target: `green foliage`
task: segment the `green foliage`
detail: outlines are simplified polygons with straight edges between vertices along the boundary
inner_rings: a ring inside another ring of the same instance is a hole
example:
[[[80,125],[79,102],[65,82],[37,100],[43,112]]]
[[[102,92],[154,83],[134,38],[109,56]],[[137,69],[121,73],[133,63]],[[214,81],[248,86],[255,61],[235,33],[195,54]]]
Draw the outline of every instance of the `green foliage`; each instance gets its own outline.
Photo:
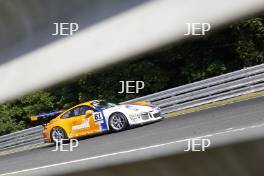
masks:
[[[22,121],[17,122],[16,119],[16,115],[14,114],[19,114],[19,110],[17,111],[16,112],[17,108],[13,107],[12,107],[8,104],[3,104],[5,105],[0,105],[0,135],[6,134],[13,131],[19,130],[25,128],[25,123]]]
[[[30,124],[29,117],[36,114],[45,112],[53,110],[54,106],[54,102],[55,98],[54,97],[50,95],[50,93],[42,91],[38,91],[30,95],[26,96],[25,96],[18,100],[4,104],[0,105],[0,135],[5,134],[28,127]]]
[[[240,35],[237,35],[236,50],[235,50],[239,56],[245,66],[249,66],[253,64],[259,63],[263,63],[264,61],[264,22],[263,18],[252,18],[254,19],[249,19],[235,27],[235,31]]]
[[[70,81],[61,84],[44,91],[39,91],[15,101],[0,105],[0,135],[32,126],[28,120],[30,116],[41,113],[54,110],[65,109],[84,101],[95,99],[107,99],[115,102],[119,102],[133,98],[157,92],[166,89],[211,77],[236,70],[246,67],[256,65],[264,62],[264,17],[254,17],[229,26],[225,29],[221,29],[209,35],[198,40],[189,40],[177,45],[173,44],[144,55],[140,56],[136,59],[107,68],[99,72],[89,73]],[[145,88],[138,94],[118,94],[117,92],[121,90],[121,85],[120,81],[126,81],[128,80],[135,81],[139,80],[145,82]]]

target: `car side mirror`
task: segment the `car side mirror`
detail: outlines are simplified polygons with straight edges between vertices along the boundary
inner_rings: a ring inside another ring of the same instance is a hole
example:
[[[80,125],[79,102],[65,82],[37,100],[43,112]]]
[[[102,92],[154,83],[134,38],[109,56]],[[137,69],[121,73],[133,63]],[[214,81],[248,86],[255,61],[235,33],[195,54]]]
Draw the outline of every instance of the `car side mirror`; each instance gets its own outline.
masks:
[[[93,113],[93,111],[92,110],[88,110],[84,113],[87,115],[92,115]]]

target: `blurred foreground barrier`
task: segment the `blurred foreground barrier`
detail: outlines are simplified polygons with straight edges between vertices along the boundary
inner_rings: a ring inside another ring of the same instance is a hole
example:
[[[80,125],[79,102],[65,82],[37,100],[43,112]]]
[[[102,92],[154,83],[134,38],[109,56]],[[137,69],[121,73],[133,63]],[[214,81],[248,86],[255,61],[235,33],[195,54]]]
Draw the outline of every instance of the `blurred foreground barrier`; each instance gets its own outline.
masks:
[[[175,0],[165,0],[154,1],[146,0],[133,0],[128,1],[120,0],[77,0],[73,1],[57,0],[2,0],[0,3],[0,9],[1,13],[0,18],[0,75],[5,75],[1,77],[0,96],[0,102],[4,102],[21,96],[36,90],[48,87],[82,74],[103,68],[108,65],[114,64],[133,57],[161,47],[184,39],[191,36],[184,35],[187,31],[186,23],[196,23],[205,22],[210,24],[213,30],[222,25],[247,16],[255,14],[264,10],[264,0],[243,0],[221,1],[204,0],[200,1],[194,0],[183,1]],[[70,23],[68,22],[78,23],[80,28],[79,32],[69,37],[62,37],[52,35],[55,31],[53,22]]]
[[[137,161],[133,162],[123,163],[115,165],[106,166],[94,169],[87,171],[81,171],[74,173],[63,174],[63,176],[72,176],[70,175],[86,176],[89,171],[89,176],[108,175],[119,175],[134,176],[138,175],[151,176],[159,176],[163,175],[170,176],[213,176],[223,176],[221,175],[230,176],[240,175],[248,176],[252,175],[257,176],[262,176],[264,172],[263,163],[264,159],[264,155],[260,155],[263,151],[264,143],[263,139],[258,139],[253,141],[249,141],[237,144],[233,144],[226,146],[220,146],[215,148],[211,148],[207,151],[203,152],[195,152],[179,153]]]
[[[264,64],[255,66],[226,74],[204,80],[181,86],[163,91],[157,93],[134,99],[128,101],[126,102],[140,101],[142,100],[151,101],[152,103],[161,107],[162,111],[165,115],[172,112],[198,106],[234,97],[253,92],[264,90]],[[14,148],[27,146],[35,144],[39,144],[43,143],[42,135],[41,134],[42,129],[41,125],[36,127],[32,128],[13,133],[0,137],[0,151],[9,149]]]

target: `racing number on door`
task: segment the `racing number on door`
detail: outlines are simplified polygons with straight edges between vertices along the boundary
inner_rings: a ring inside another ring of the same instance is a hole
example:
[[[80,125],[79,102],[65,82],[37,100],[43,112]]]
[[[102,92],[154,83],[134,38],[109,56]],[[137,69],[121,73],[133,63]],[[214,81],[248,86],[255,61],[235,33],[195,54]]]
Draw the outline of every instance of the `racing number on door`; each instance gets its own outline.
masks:
[[[103,120],[102,113],[100,112],[96,112],[95,114],[94,112],[94,116],[95,122],[102,121]]]

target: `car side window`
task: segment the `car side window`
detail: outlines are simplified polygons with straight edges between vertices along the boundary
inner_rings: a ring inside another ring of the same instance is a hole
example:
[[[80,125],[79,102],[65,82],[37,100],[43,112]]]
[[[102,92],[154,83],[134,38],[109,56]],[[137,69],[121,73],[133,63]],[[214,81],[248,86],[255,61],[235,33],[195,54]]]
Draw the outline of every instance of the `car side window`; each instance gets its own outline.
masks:
[[[66,119],[64,118],[69,118],[74,116],[74,114],[73,110],[67,112],[60,118]]]
[[[87,110],[91,110],[93,109],[88,106],[81,106],[79,107],[74,109],[74,115],[76,116],[85,115],[85,113]]]
[[[94,109],[88,106],[80,106],[78,107],[77,107],[65,113],[62,117],[63,118],[67,118],[83,115],[85,115],[85,112],[88,110],[92,110]]]

